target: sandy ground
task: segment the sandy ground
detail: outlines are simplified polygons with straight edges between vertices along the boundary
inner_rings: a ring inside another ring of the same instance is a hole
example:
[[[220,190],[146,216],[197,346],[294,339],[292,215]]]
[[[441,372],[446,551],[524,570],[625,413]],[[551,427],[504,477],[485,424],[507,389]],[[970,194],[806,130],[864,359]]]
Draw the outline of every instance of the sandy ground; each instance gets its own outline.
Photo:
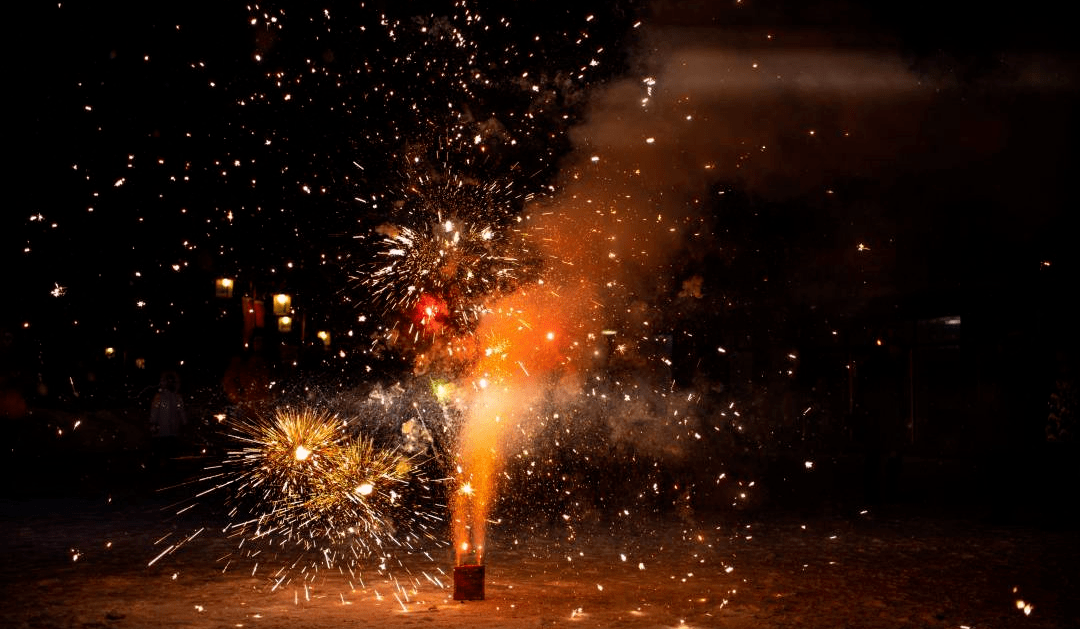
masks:
[[[451,566],[445,551],[432,551],[436,561],[413,557],[389,576],[376,569],[349,577],[329,570],[273,589],[270,575],[231,567],[223,572],[220,558],[231,550],[233,542],[212,531],[151,566],[147,565],[162,548],[154,542],[169,532],[179,536],[196,521],[171,519],[163,501],[150,498],[117,502],[89,498],[0,500],[0,554],[1,627],[19,628],[78,627],[258,627],[753,627],[862,628],[943,627],[1055,629],[1080,626],[1080,542],[1074,530],[1052,530],[1044,526],[991,524],[980,518],[947,517],[894,507],[799,517],[791,514],[721,514],[650,521],[634,519],[588,531],[556,527],[538,531],[521,525],[495,527],[490,538],[485,601],[453,602],[449,586]],[[1032,605],[1028,615],[1019,606]]]

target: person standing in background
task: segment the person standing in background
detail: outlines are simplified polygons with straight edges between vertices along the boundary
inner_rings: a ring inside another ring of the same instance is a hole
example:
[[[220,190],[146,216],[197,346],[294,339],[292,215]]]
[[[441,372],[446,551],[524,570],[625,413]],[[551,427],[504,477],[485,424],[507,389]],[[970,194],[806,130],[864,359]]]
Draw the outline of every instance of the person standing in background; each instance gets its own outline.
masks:
[[[181,449],[181,438],[187,422],[183,399],[179,392],[180,384],[179,374],[172,371],[166,371],[161,374],[158,390],[153,399],[152,404],[150,422],[151,434],[153,438],[153,452],[158,465],[177,456]]]

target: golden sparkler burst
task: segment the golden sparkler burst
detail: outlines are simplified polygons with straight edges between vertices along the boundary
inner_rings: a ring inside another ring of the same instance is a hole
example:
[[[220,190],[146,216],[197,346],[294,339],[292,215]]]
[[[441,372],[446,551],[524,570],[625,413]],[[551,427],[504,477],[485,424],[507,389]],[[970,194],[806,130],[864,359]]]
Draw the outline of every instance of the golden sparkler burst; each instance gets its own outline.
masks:
[[[266,421],[257,415],[240,424],[238,438],[249,445],[241,450],[230,452],[228,459],[241,464],[247,469],[251,490],[261,492],[264,497],[271,500],[289,497],[304,497],[320,485],[321,478],[333,473],[332,466],[344,435],[345,425],[331,414],[318,410],[286,408],[275,410],[272,420]]]
[[[242,518],[230,525],[231,532],[241,537],[280,539],[282,543],[290,541],[307,547],[318,518],[312,518],[306,507],[332,480],[345,433],[345,424],[332,414],[320,410],[301,408],[279,408],[269,417],[257,413],[242,418],[233,427],[232,436],[245,447],[227,452],[224,462],[232,492],[228,502],[234,503],[232,513],[243,514]],[[324,535],[327,527],[318,527]]]
[[[264,563],[278,553],[285,553],[281,574],[287,573],[289,566],[342,564],[351,569],[366,557],[399,549],[409,552],[422,551],[423,547],[445,545],[438,527],[443,520],[431,498],[435,482],[426,478],[421,461],[394,448],[381,448],[371,439],[360,435],[354,425],[327,411],[302,407],[277,409],[270,415],[253,414],[232,425],[232,436],[244,447],[227,452],[215,489],[228,491],[229,534],[240,539],[239,553]],[[297,560],[308,553],[310,562]]]
[[[393,520],[411,515],[406,501],[411,491],[410,484],[414,470],[412,459],[395,450],[377,449],[372,440],[359,437],[338,449],[332,474],[320,478],[320,485],[304,505],[306,511],[319,514],[329,536],[358,536],[362,545],[366,546],[365,540],[391,535],[398,529]]]

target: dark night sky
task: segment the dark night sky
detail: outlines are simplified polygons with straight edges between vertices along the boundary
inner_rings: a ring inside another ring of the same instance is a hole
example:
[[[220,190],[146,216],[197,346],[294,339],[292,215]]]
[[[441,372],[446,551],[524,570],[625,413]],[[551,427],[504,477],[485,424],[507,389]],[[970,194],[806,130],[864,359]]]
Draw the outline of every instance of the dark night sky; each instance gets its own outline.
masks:
[[[1075,285],[1072,229],[1076,72],[1066,20],[1052,8],[1017,4],[1001,10],[981,3],[895,3],[866,7],[850,2],[576,2],[451,4],[440,2],[305,3],[146,3],[135,10],[96,3],[29,3],[10,24],[8,98],[9,204],[4,213],[2,264],[8,270],[3,325],[90,350],[113,343],[185,345],[217,311],[210,281],[221,273],[258,283],[257,290],[287,288],[328,319],[352,317],[365,295],[343,305],[344,280],[370,253],[358,236],[395,217],[394,196],[418,172],[448,164],[458,175],[515,179],[523,192],[555,185],[584,144],[633,135],[634,110],[607,106],[600,93],[615,94],[654,72],[712,122],[703,130],[678,136],[680,159],[712,158],[716,173],[690,183],[727,196],[708,195],[702,213],[726,253],[699,260],[724,259],[731,292],[751,301],[762,268],[783,279],[782,293],[791,303],[849,316],[882,301],[890,305],[931,295],[1006,302],[1047,271],[1059,289]],[[785,74],[783,88],[760,78],[753,64]],[[873,263],[854,255],[860,242],[869,245]],[[657,179],[655,189],[678,190],[680,182]]]

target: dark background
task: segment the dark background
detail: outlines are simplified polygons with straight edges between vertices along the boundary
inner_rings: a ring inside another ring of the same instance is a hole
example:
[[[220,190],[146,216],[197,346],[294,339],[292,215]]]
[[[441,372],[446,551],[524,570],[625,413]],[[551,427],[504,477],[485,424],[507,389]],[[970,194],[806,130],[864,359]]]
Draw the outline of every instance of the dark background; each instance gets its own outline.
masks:
[[[464,176],[516,179],[523,190],[540,192],[552,181],[593,88],[631,72],[645,52],[634,25],[714,28],[717,45],[769,29],[831,50],[882,50],[899,55],[913,72],[943,86],[920,134],[896,138],[897,151],[911,160],[888,177],[838,171],[827,182],[836,196],[769,194],[736,174],[720,176],[703,212],[711,229],[735,246],[703,254],[681,271],[725,288],[668,317],[674,380],[686,387],[704,379],[748,404],[769,407],[779,417],[748,452],[777,457],[827,450],[841,466],[853,454],[867,496],[900,498],[900,474],[934,479],[947,470],[991,497],[1030,491],[1045,503],[1075,475],[1075,420],[1054,421],[1074,412],[1076,377],[1074,206],[1076,68],[1067,19],[1051,7],[1018,5],[1000,9],[974,2],[859,5],[851,2],[494,3],[477,7],[487,31],[451,3],[336,3],[328,8],[297,4],[150,3],[138,8],[97,3],[23,5],[8,24],[7,206],[2,216],[4,422],[9,425],[11,465],[42,465],[47,452],[84,448],[53,437],[63,422],[45,411],[77,413],[121,408],[141,418],[162,370],[179,369],[194,413],[209,414],[221,406],[220,375],[245,342],[239,299],[289,291],[304,323],[285,335],[267,329],[278,375],[293,382],[390,380],[411,368],[399,355],[370,351],[395,314],[374,311],[362,289],[349,280],[371,256],[372,228],[395,217],[394,194],[421,170],[447,163]],[[857,234],[871,234],[874,257],[858,256],[851,246]],[[548,97],[542,105],[518,81],[528,71]],[[232,298],[214,296],[218,276],[238,279]],[[329,351],[312,339],[317,328],[333,333]],[[116,444],[98,450],[122,450],[134,443],[110,433]],[[938,151],[955,156],[939,164],[921,163]],[[787,374],[790,349],[798,348],[798,368]],[[813,158],[792,145],[788,162]],[[478,131],[484,133],[483,154],[469,141]],[[489,132],[494,118],[506,133]],[[803,402],[816,409],[804,420]]]

